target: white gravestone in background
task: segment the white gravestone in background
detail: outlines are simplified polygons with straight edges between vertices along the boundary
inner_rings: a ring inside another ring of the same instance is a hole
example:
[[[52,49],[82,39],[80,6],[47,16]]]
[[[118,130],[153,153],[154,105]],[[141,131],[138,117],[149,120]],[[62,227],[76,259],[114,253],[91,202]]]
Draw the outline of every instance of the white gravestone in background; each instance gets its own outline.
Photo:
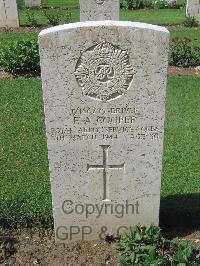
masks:
[[[36,7],[39,6],[37,7],[41,6],[41,0],[25,0],[25,6],[28,7]]]
[[[88,21],[107,20],[119,20],[120,6],[119,0],[80,0],[80,21]]]
[[[18,12],[16,0],[0,0],[0,27],[19,27],[19,23]]]
[[[187,0],[186,12],[187,16],[192,17],[193,17],[199,21],[200,23],[200,0]]]
[[[140,222],[147,225],[153,223],[157,225],[159,221],[159,212],[163,143],[164,128],[166,83],[168,59],[168,46],[169,34],[167,30],[162,27],[139,23],[108,21],[94,22],[77,23],[55,27],[42,31],[39,36],[42,76],[49,163],[51,180],[54,221],[57,242],[64,242],[68,240],[89,239],[96,239],[112,233],[118,233],[129,226]]]

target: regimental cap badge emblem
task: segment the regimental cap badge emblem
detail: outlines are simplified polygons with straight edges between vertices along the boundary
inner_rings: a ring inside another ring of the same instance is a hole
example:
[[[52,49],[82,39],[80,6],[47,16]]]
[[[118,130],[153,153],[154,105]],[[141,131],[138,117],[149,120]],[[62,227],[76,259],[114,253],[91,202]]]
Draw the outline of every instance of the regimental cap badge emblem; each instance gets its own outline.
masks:
[[[135,73],[129,61],[129,56],[127,51],[120,48],[107,42],[103,41],[103,42],[91,47],[82,53],[76,65],[75,76],[79,85],[83,89],[83,94],[88,96],[94,99],[105,102],[117,98],[122,95],[126,94],[131,84],[133,77]]]
[[[95,2],[99,5],[103,5],[105,1],[106,0],[95,0]]]

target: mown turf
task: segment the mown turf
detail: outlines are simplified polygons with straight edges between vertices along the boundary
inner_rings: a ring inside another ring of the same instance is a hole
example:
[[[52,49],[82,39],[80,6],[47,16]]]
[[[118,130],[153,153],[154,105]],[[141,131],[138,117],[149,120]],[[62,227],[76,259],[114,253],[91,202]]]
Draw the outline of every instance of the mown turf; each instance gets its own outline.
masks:
[[[184,22],[185,18],[185,12],[186,14],[185,8],[175,9],[170,8],[168,9],[159,9],[127,10],[123,9],[120,16],[121,20],[136,21],[154,24],[163,25],[171,25],[180,24]],[[79,0],[42,0],[42,7],[60,7],[61,9],[53,10],[48,10],[45,12],[49,12],[52,14],[56,14],[61,17],[60,24],[66,23],[67,11],[62,9],[67,8],[70,10],[71,18],[71,22],[76,22],[80,20]],[[20,9],[19,11],[20,25],[23,26],[31,26],[31,23],[27,16],[27,12],[31,13],[34,18],[36,19],[39,26],[48,26],[48,21],[44,14],[44,10],[38,8],[28,9],[30,10],[24,8],[24,0],[18,0],[19,5]],[[177,4],[184,4],[186,0],[179,0]]]
[[[49,226],[51,219],[51,201],[46,142],[44,126],[44,118],[42,98],[41,81],[38,79],[24,79],[18,80],[4,79],[0,79],[0,141],[1,145],[0,154],[0,221],[6,221],[13,225],[20,221],[23,225],[31,220],[44,226]],[[200,211],[199,177],[200,175],[200,151],[199,147],[200,139],[200,125],[199,121],[200,113],[200,78],[188,77],[170,77],[168,86],[166,116],[165,143],[163,169],[162,193],[161,216],[162,221],[170,220],[172,224],[177,222],[177,217],[183,221],[183,217],[189,217],[189,221],[198,223],[195,219]]]
[[[199,146],[200,142],[200,125],[199,121],[200,113],[200,107],[199,103],[200,99],[200,78],[190,77],[171,77],[169,80],[169,84],[167,96],[167,104],[166,121],[163,169],[162,190],[161,213],[161,223],[167,225],[176,223],[176,225],[187,224],[188,226],[199,225],[198,221],[200,218],[200,187],[199,183],[200,177],[200,150]]]
[[[31,9],[28,11],[27,9],[19,10],[19,14],[20,26],[32,26],[30,19],[28,18],[27,11],[31,16],[31,17],[35,19],[37,22],[37,26],[43,27],[45,26],[49,26],[50,24],[45,14],[44,15],[44,10],[47,14],[48,15],[55,15],[59,17],[59,24],[64,24],[68,22],[76,22],[80,21],[80,14],[79,9],[73,8],[68,11],[69,10],[65,9]],[[70,15],[70,21],[68,18]]]
[[[51,212],[50,190],[49,177],[47,162],[47,153],[44,126],[44,119],[41,89],[41,82],[39,79],[21,80],[14,80],[0,79],[0,126],[0,141],[1,145],[0,154],[0,203],[0,219],[4,218],[12,223],[19,220],[26,224],[27,220],[31,217],[39,215],[41,220],[40,213],[44,217],[49,217]]]
[[[42,5],[45,6],[58,7],[62,6],[71,7],[78,6],[79,4],[79,0],[42,0]],[[22,7],[24,6],[24,0],[17,0],[19,6]],[[177,0],[177,4],[186,4],[186,0]],[[127,0],[120,0],[120,3],[125,4]]]
[[[72,7],[79,6],[79,0],[42,0],[42,6],[59,7]],[[17,0],[18,4],[20,8],[24,7],[24,0]],[[180,0],[182,1],[184,0]]]
[[[163,186],[162,195],[176,194],[176,193],[180,194],[195,193],[200,192],[199,180],[200,174],[200,150],[199,146],[200,142],[200,125],[199,121],[200,115],[200,107],[199,103],[200,99],[200,78],[190,77],[171,77],[169,80],[169,86],[167,96],[167,109],[166,118],[164,163]]]
[[[0,32],[0,47],[2,46],[6,46],[10,43],[15,41],[25,39],[30,39],[28,40],[32,39],[37,40],[38,38],[38,34],[33,32]]]
[[[152,9],[148,10],[122,10],[121,12],[120,19],[123,20],[131,21],[135,21],[153,24],[160,25],[171,25],[180,24],[184,22],[185,18],[185,9]],[[62,24],[66,22],[67,12],[70,12],[71,16],[71,22],[75,22],[80,21],[80,13],[79,9],[73,8],[72,8],[68,11],[60,9],[52,10],[47,10],[47,12],[61,16],[61,20],[60,20]],[[47,18],[45,17],[44,12],[43,10],[39,9],[32,9],[28,11],[30,13],[34,13],[34,16],[39,26],[47,26],[48,24]],[[27,10],[24,9],[19,11],[20,25],[23,26],[30,26],[31,24],[27,17]]]
[[[172,40],[174,37],[178,37],[182,38],[186,37],[189,38],[194,46],[200,46],[200,29],[198,28],[192,28],[188,29],[187,28],[183,29],[179,29],[173,30],[170,31],[171,37]]]
[[[131,11],[123,10],[121,13],[121,20],[135,21],[142,22],[159,25],[165,25],[182,24],[185,19],[185,9],[151,9],[149,10],[135,10]]]
[[[53,0],[43,0],[43,5],[46,6],[54,6],[58,7],[59,6],[63,6],[70,7],[79,6],[79,0],[55,0],[57,1]]]

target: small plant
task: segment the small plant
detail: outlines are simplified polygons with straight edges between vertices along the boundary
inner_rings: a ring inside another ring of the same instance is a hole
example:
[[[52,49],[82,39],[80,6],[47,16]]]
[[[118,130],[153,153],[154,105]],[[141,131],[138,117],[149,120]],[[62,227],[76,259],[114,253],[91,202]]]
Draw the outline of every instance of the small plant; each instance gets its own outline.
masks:
[[[171,5],[168,1],[164,0],[154,0],[156,1],[152,1],[153,7],[153,8],[158,9],[164,9],[172,7],[171,6]]]
[[[173,0],[170,2],[166,0],[121,0],[120,3],[120,9],[126,9],[130,10],[139,9],[160,9],[173,8],[179,9],[186,6],[183,4],[177,3],[177,0]]]
[[[187,27],[197,27],[198,25],[198,21],[193,17],[187,17],[185,21],[183,23],[184,26]]]
[[[127,8],[129,10],[135,9],[134,8],[134,0],[126,0],[127,4],[126,2]]]
[[[170,59],[169,61],[170,65],[182,67],[192,67],[199,66],[200,64],[200,47],[192,46],[191,44],[191,40],[188,38],[179,38],[177,37],[173,39],[172,40],[170,47]]]
[[[153,9],[154,8],[153,3],[153,1],[151,0],[145,0],[143,1],[144,7],[144,8]]]
[[[60,24],[62,16],[62,14],[54,13],[50,12],[46,10],[43,10],[43,12],[48,21],[48,25],[52,26],[56,26]]]
[[[152,225],[148,228],[139,224],[132,228],[127,232],[113,245],[119,252],[120,256],[119,260],[121,266],[129,266],[133,265],[144,266],[172,266],[179,265],[183,266],[196,265],[194,252],[192,248],[188,242],[172,241],[165,239],[162,235],[159,227]]]
[[[6,46],[0,47],[0,67],[5,71],[11,73],[15,75],[20,74],[25,75],[23,74],[35,75],[39,73],[40,72],[39,59],[39,50],[37,41],[31,40],[18,40],[20,41],[15,41]]]
[[[71,23],[72,15],[72,14],[67,8],[66,17],[65,23],[68,23],[66,24]]]
[[[120,4],[121,9],[126,9],[130,10],[137,9],[157,9],[174,8],[180,8],[180,5],[177,5],[176,0],[172,0],[171,4],[170,2],[166,0],[125,0],[121,1],[121,6]]]
[[[29,9],[26,10],[26,15],[29,23],[31,27],[37,27],[38,25],[37,21],[35,17],[35,13]]]
[[[67,12],[63,15],[63,12],[62,14],[60,13],[56,13],[56,10],[52,8],[49,10],[43,10],[43,12],[48,21],[48,25],[53,26],[59,25],[64,17],[65,14],[66,17],[65,22],[66,23],[70,23],[71,21],[71,11],[70,13],[69,9],[63,9],[64,12]]]

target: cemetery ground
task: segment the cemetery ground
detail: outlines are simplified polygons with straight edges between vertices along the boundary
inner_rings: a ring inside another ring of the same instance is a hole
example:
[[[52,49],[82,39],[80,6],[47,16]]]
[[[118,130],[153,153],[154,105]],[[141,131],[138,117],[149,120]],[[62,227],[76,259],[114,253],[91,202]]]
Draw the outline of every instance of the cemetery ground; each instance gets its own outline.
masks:
[[[185,20],[185,9],[154,9],[152,10],[133,10],[135,11],[122,10],[121,13],[120,20],[135,21],[154,24],[165,25],[181,25]],[[73,7],[66,12],[66,9],[56,9],[50,10],[52,9],[47,9],[46,13],[60,15],[60,23],[64,23],[68,21],[75,22],[80,20],[79,13],[79,9]],[[35,19],[37,20],[38,26],[42,27],[48,25],[47,19],[44,15],[43,10],[39,9],[29,9],[29,13],[34,15]],[[20,26],[31,26],[30,21],[27,16],[27,9],[20,9],[19,14]]]
[[[0,154],[0,266],[4,259],[12,265],[62,265],[110,265],[117,265],[117,253],[107,241],[78,242],[62,245],[54,245],[52,222],[53,222],[47,152],[44,123],[44,117],[41,80],[39,76],[34,77],[14,76],[4,72],[0,72],[0,141],[1,145]],[[169,72],[167,94],[164,152],[161,199],[160,225],[165,235],[172,238],[188,239],[196,248],[200,250],[200,193],[199,189],[200,167],[200,125],[199,121],[200,113],[200,76],[199,68],[181,68],[171,67]],[[178,10],[168,9],[121,11],[121,20],[139,21],[167,26],[170,30],[171,37],[187,37],[191,39],[193,45],[200,46],[200,28],[185,28],[182,24],[185,19],[185,8]],[[32,9],[38,21],[39,28],[30,28],[25,9],[20,9],[20,29],[0,30],[0,43],[5,46],[14,40],[27,39],[37,39],[38,32],[48,24],[40,9]],[[78,1],[70,0],[68,8],[72,8],[71,22],[79,21]],[[52,6],[56,1],[44,0],[46,5]],[[58,3],[62,5],[62,0]]]
[[[1,189],[1,203],[0,208],[2,229],[0,242],[3,248],[1,241],[7,239],[10,246],[7,246],[8,261],[17,261],[20,266],[30,262],[40,265],[61,265],[64,261],[68,265],[106,265],[109,261],[109,265],[117,265],[117,253],[112,248],[110,244],[103,241],[83,242],[57,246],[53,244],[50,187],[45,136],[41,81],[38,77],[29,79],[21,78],[0,78],[1,110],[1,177],[0,181]],[[161,212],[161,227],[168,237],[177,237],[192,240],[193,245],[200,248],[199,218],[199,178],[200,174],[199,159],[199,144],[200,140],[199,127],[200,108],[199,104],[200,94],[200,78],[191,76],[187,77],[170,76],[168,82],[165,139],[162,185]],[[12,249],[14,244],[16,252]],[[23,229],[28,227],[34,229]]]

